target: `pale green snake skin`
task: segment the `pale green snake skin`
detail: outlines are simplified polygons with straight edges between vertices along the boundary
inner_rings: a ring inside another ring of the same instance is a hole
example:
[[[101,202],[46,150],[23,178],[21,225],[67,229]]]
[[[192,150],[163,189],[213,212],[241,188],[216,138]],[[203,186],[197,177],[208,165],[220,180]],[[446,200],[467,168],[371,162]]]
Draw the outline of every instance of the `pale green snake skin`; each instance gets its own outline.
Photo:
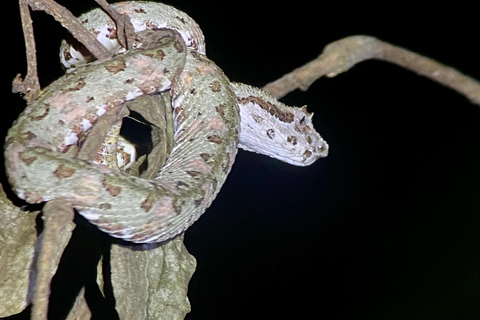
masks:
[[[328,145],[313,128],[310,115],[305,108],[294,108],[283,105],[260,90],[246,85],[231,83],[219,68],[204,55],[203,35],[194,21],[184,13],[164,4],[145,2],[123,2],[114,5],[118,12],[129,14],[137,32],[151,28],[167,28],[175,31],[165,30],[158,46],[128,51],[106,61],[91,63],[82,67],[81,57],[66,44],[62,48],[62,63],[70,63],[78,67],[44,89],[37,100],[30,104],[9,130],[5,147],[6,168],[10,184],[18,196],[30,203],[37,203],[58,199],[66,200],[84,217],[112,236],[139,243],[163,242],[183,232],[205,212],[219,191],[232,167],[238,147],[264,154],[297,165],[307,165],[328,154]],[[125,102],[142,95],[169,91],[171,95],[175,129],[175,144],[165,165],[153,181],[134,177],[95,163],[76,159],[69,152],[105,112],[125,108]],[[80,17],[89,30],[96,31],[98,37],[108,37],[108,50],[118,51],[112,31],[112,23],[102,11],[95,10]]]

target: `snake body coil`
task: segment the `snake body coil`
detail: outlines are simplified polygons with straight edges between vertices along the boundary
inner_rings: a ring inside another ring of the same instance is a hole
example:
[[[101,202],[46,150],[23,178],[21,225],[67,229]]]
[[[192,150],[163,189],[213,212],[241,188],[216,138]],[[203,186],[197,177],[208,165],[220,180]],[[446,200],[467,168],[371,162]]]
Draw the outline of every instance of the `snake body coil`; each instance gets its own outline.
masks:
[[[84,217],[112,236],[139,243],[165,241],[186,230],[209,206],[222,186],[233,164],[238,146],[297,165],[308,165],[328,153],[328,145],[313,128],[310,115],[305,108],[287,107],[260,90],[243,84],[231,83],[219,68],[204,55],[203,35],[194,21],[185,14],[169,6],[147,2],[124,2],[114,5],[117,11],[130,15],[137,33],[147,29],[165,28],[157,46],[128,51],[108,60],[84,65],[86,58],[67,43],[62,46],[61,55],[64,65],[75,69],[46,88],[37,100],[27,107],[8,132],[5,153],[7,173],[11,184],[18,196],[30,203],[37,203],[59,198],[69,201]],[[74,147],[105,112],[115,112],[125,107],[125,102],[146,94],[153,94],[167,90],[171,92],[175,129],[175,144],[165,165],[153,181],[127,175],[104,166],[74,158]],[[114,37],[113,22],[98,9],[79,18],[112,51],[121,51]]]

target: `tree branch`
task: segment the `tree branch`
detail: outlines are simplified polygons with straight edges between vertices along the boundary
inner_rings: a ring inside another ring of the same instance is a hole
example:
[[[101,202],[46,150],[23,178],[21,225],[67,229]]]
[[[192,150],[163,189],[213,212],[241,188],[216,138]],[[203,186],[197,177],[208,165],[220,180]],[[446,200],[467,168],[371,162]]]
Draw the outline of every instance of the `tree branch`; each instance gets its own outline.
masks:
[[[70,31],[75,38],[80,42],[98,59],[105,59],[111,56],[107,49],[100,43],[92,33],[88,31],[68,9],[58,4],[52,0],[26,0],[33,10],[37,10],[44,11],[51,16],[65,28]]]
[[[275,97],[279,98],[296,89],[306,90],[314,81],[323,76],[332,77],[348,70],[357,63],[370,59],[381,60],[396,64],[448,87],[467,97],[472,102],[480,105],[480,83],[476,80],[463,74],[456,70],[424,56],[379,40],[369,36],[352,36],[334,42],[326,46],[323,52],[318,58],[266,85],[263,89]]]
[[[18,74],[13,81],[12,90],[15,93],[21,93],[25,94],[25,99],[27,102],[35,99],[38,95],[40,91],[40,87],[37,70],[37,65],[35,44],[32,21],[26,0],[20,0],[19,2],[22,27],[24,36],[27,60],[27,74],[24,80],[20,79],[22,75]]]
[[[20,74],[15,77],[12,84],[12,92],[25,94],[25,100],[29,102],[37,98],[41,88],[39,82],[37,70],[37,65],[35,45],[32,22],[29,10],[29,6],[34,10],[41,10],[52,16],[64,27],[72,33],[75,38],[79,41],[98,59],[105,59],[111,56],[107,49],[99,42],[93,34],[89,32],[69,10],[52,0],[19,0],[20,11],[25,42],[27,58],[27,75],[23,81]]]

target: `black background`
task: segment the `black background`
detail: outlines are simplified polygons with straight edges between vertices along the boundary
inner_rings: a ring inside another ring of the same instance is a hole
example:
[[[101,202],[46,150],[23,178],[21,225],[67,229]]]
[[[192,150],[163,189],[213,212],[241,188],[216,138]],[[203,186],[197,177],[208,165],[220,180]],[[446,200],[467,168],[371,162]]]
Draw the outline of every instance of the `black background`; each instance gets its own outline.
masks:
[[[309,167],[299,168],[256,154],[239,151],[233,170],[218,197],[202,218],[187,231],[185,241],[188,250],[197,258],[198,267],[188,287],[192,310],[187,319],[362,319],[480,319],[480,168],[480,109],[461,96],[424,78],[383,62],[364,62],[345,74],[317,81],[307,92],[295,91],[282,100],[293,105],[306,105],[315,113],[314,126],[330,144],[330,155]],[[353,34],[368,34],[434,58],[480,79],[477,17],[474,9],[458,2],[428,7],[401,2],[381,5],[352,5],[339,1],[328,4],[302,0],[291,2],[240,1],[216,2],[177,0],[169,3],[186,12],[200,24],[206,36],[208,56],[218,64],[232,80],[261,86],[316,57],[327,43]],[[22,99],[9,92],[11,79],[19,72],[25,73],[24,47],[18,10],[14,0],[8,2],[8,23],[3,22],[4,52],[2,136],[24,106]],[[53,19],[40,12],[33,14],[42,85],[46,85],[62,74],[56,53],[63,31]],[[93,1],[58,1],[78,14],[97,5]]]

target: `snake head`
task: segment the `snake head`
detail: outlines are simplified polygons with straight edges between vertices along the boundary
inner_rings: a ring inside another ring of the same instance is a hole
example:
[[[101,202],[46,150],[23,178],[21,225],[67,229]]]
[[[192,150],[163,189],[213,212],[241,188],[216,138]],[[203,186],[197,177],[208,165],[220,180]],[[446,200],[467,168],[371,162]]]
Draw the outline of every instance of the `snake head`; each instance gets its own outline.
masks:
[[[313,163],[318,159],[328,155],[328,144],[313,127],[312,121],[313,113],[308,113],[305,106],[300,108],[287,106],[260,89],[239,83],[232,83],[232,88],[236,95],[240,111],[241,125],[239,140],[239,146],[243,149],[272,157],[296,166],[307,166]]]

